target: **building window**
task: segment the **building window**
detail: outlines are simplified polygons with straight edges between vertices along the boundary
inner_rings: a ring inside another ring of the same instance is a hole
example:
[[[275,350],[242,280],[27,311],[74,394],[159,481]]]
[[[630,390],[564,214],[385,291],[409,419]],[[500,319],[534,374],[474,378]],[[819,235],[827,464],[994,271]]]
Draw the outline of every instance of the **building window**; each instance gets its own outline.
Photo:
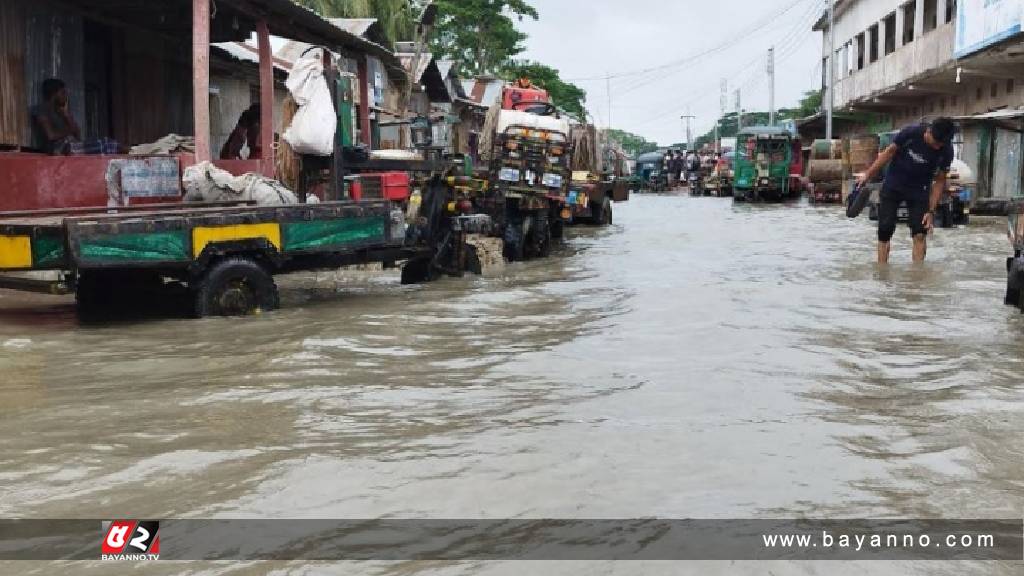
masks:
[[[884,54],[888,55],[894,52],[896,47],[896,15],[894,11],[883,19],[885,33],[884,44]]]
[[[847,68],[847,76],[851,75],[856,69],[855,67],[853,45],[852,41],[847,42],[844,48],[844,64]]]
[[[1006,81],[1006,91],[1008,95],[1012,95],[1015,89],[1015,80],[1011,78]]]
[[[958,106],[959,105],[959,101],[958,96],[953,96],[951,102],[951,106],[954,107]]]
[[[942,98],[940,102],[940,110],[941,112],[945,112],[946,108],[946,99]]]
[[[875,24],[868,29],[869,45],[869,61],[872,63],[878,60],[879,54],[879,25]]]
[[[906,44],[913,42],[914,38],[914,28],[916,16],[916,1],[911,1],[903,6],[904,19],[903,34],[903,43]]]
[[[991,85],[990,92],[990,96],[995,99],[998,95],[998,83],[994,81]]]
[[[983,91],[982,87],[979,86],[976,91],[976,100],[980,102],[982,100],[983,96]]]
[[[938,22],[938,8],[940,0],[924,0],[924,26],[923,31],[926,33],[936,29]]]
[[[866,63],[865,52],[866,43],[865,42],[865,33],[861,33],[856,38],[857,47],[856,62],[856,67],[858,71],[864,68]]]
[[[948,23],[952,22],[956,18],[957,6],[957,0],[945,0],[946,6],[946,11],[945,22]]]

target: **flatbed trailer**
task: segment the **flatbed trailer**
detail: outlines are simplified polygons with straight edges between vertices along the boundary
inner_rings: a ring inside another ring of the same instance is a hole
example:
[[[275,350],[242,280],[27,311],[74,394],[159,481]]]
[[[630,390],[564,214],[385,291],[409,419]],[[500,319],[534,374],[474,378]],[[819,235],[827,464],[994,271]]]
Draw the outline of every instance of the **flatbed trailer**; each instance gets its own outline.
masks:
[[[373,262],[388,264],[430,258],[430,249],[405,246],[404,214],[387,202],[344,202],[266,207],[247,205],[218,206],[174,205],[128,209],[33,213],[0,213],[0,287],[52,293],[75,293],[82,312],[118,307],[120,302],[174,284],[187,290],[197,316],[245,314],[278,308],[279,300],[274,275],[303,270],[313,270]],[[58,272],[58,280],[35,280],[17,272]]]

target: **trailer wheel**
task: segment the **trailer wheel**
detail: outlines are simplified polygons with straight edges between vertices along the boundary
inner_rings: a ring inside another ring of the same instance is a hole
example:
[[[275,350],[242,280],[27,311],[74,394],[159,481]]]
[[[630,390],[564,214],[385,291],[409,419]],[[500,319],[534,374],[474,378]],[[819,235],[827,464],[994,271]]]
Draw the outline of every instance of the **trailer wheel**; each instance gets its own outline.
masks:
[[[262,266],[250,259],[234,257],[222,260],[213,265],[204,275],[195,289],[195,310],[198,317],[217,316],[239,316],[277,309],[279,305],[279,296],[277,287],[271,274]]]
[[[553,240],[561,240],[564,238],[565,228],[565,221],[559,217],[555,220],[551,222],[551,236]]]
[[[411,285],[420,284],[434,280],[436,276],[434,272],[432,261],[430,258],[419,258],[409,261],[402,267],[401,274],[401,284],[406,285]]]
[[[613,205],[608,197],[603,197],[600,202],[592,207],[592,221],[594,225],[601,226],[607,226],[613,224]]]
[[[529,253],[531,257],[545,258],[549,256],[551,251],[552,237],[550,223],[547,212],[541,211],[531,218],[532,222],[529,233],[529,242],[530,246]]]
[[[504,235],[504,254],[506,259],[511,262],[522,261],[524,258],[525,246],[523,230],[524,226],[522,220],[514,221],[510,221],[506,223]]]

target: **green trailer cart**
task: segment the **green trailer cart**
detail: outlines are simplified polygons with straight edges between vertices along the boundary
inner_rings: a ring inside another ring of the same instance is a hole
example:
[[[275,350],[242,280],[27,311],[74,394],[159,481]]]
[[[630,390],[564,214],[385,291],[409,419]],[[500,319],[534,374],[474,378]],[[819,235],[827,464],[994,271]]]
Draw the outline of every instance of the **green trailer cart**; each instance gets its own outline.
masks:
[[[373,262],[392,263],[430,258],[430,249],[405,246],[404,214],[387,202],[339,202],[271,207],[244,205],[169,205],[128,209],[47,213],[0,214],[0,287],[58,294],[75,293],[81,312],[115,309],[129,300],[175,286],[189,294],[197,316],[245,314],[278,308],[278,293],[274,278],[276,274]],[[47,272],[57,279],[38,279],[24,272]]]

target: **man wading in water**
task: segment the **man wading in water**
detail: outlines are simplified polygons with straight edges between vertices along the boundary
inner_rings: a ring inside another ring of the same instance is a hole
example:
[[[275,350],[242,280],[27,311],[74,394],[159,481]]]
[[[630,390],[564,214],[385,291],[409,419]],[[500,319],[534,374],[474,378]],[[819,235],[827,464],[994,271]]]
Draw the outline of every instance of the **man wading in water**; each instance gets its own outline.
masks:
[[[890,146],[882,152],[874,163],[858,180],[858,186],[862,186],[873,179],[888,163],[889,167],[880,195],[878,211],[878,263],[888,264],[892,237],[896,230],[898,209],[902,201],[907,203],[909,217],[909,224],[913,237],[913,262],[924,262],[927,250],[926,234],[933,228],[934,213],[946,187],[947,175],[953,159],[952,139],[955,131],[954,123],[949,118],[938,118],[929,125],[916,125],[907,127],[900,131]]]

